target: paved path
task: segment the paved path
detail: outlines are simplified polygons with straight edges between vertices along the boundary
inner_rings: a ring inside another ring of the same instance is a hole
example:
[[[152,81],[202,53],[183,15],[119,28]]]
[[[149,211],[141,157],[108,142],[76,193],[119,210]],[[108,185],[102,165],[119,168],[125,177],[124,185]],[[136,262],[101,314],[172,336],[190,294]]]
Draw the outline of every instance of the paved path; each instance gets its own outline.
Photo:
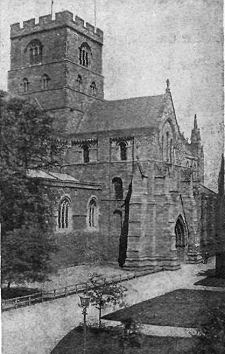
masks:
[[[82,316],[80,308],[78,307],[79,299],[78,295],[73,295],[67,297],[28,307],[10,311],[7,311],[2,314],[2,353],[7,354],[49,354],[56,345],[65,335],[82,321]],[[124,285],[128,288],[127,303],[130,305],[161,295],[173,290],[183,288],[193,288],[193,284],[197,281],[205,277],[197,275],[199,272],[210,268],[214,268],[214,262],[208,264],[188,265],[183,265],[182,268],[176,271],[166,271],[151,274],[124,282]],[[97,316],[97,312],[92,306],[88,310],[88,321],[92,322],[96,322]],[[117,310],[117,307],[112,307],[105,309],[103,315]],[[79,276],[79,268],[70,271],[73,276],[73,272],[77,272],[77,276]],[[60,281],[71,281],[70,275],[68,278]],[[148,327],[148,331],[157,329]],[[105,274],[103,266],[101,271]]]

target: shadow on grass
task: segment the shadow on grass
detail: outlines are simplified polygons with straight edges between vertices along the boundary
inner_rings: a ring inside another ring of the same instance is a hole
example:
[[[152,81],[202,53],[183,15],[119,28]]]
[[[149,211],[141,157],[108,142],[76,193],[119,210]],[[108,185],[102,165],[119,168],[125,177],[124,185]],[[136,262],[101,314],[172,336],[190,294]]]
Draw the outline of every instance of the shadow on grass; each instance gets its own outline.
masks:
[[[131,344],[121,341],[121,329],[109,328],[88,328],[87,333],[87,337],[86,354],[150,354],[176,354],[193,353],[193,347],[195,347],[197,342],[197,338],[184,338],[162,337],[157,337],[141,335],[140,344],[139,348]],[[77,327],[67,334],[52,351],[51,354],[79,354],[83,352],[83,331],[81,327]]]
[[[131,318],[144,324],[164,326],[195,328],[201,324],[207,323],[209,310],[217,306],[218,307],[225,308],[225,292],[201,290],[179,289],[161,296],[139,303],[127,308],[109,314],[103,317],[103,319],[117,321],[122,321],[128,318]]]
[[[203,270],[201,271],[196,275],[200,276],[204,276],[207,278],[203,279],[202,279],[194,283],[194,285],[208,286],[211,287],[225,287],[225,279],[216,276],[216,270],[214,269],[210,269],[206,270]]]

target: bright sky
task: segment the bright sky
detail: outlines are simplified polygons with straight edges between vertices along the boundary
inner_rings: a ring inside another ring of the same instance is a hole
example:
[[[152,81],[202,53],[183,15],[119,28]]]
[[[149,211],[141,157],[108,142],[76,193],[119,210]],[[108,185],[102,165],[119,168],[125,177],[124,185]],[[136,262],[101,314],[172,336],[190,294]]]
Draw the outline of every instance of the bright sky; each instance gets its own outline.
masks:
[[[206,185],[214,189],[216,185],[221,154],[223,147],[223,6],[223,0],[100,0],[96,0],[97,8],[97,26],[104,31],[103,73],[105,77],[105,99],[113,99],[160,94],[165,91],[165,80],[169,77],[178,122],[186,137],[190,136],[194,114],[197,115],[203,141],[205,154]],[[9,25],[13,23],[44,15],[50,13],[51,0],[1,0],[0,7],[1,45],[0,88],[7,89],[7,71],[9,70],[10,54]],[[94,25],[94,0],[54,0],[54,13],[66,9]]]

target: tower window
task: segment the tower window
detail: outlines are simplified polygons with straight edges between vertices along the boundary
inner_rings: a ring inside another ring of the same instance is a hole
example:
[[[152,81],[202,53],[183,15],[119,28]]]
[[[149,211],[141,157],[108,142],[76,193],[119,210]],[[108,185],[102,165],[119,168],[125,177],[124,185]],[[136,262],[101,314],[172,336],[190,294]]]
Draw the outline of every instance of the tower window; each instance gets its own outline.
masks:
[[[90,62],[91,50],[88,44],[86,43],[84,43],[80,46],[79,51],[79,61],[80,65],[87,67],[90,66]]]
[[[120,151],[120,158],[122,161],[127,160],[127,144],[125,142],[121,142],[119,143]]]
[[[97,92],[97,90],[96,83],[93,81],[90,86],[91,91],[91,95],[95,96]]]
[[[86,143],[84,146],[83,144],[83,159],[84,163],[88,163],[89,161],[89,147]]]
[[[31,41],[28,45],[27,49],[29,50],[29,54],[30,62],[31,65],[41,63],[42,61],[42,49],[43,47],[40,41],[36,39],[36,40]]]
[[[97,228],[98,226],[98,211],[96,198],[92,197],[90,201],[88,207],[88,226],[91,228]]]
[[[48,89],[49,85],[50,78],[49,77],[47,74],[44,74],[42,77],[42,89]]]
[[[69,227],[69,216],[70,202],[68,198],[64,198],[60,203],[58,211],[58,228],[61,229],[68,229]]]
[[[81,75],[78,75],[77,78],[76,82],[77,80],[77,88],[80,92],[82,90],[82,86],[83,82]]]
[[[27,78],[24,78],[23,81],[23,92],[28,92],[29,88],[29,83]]]

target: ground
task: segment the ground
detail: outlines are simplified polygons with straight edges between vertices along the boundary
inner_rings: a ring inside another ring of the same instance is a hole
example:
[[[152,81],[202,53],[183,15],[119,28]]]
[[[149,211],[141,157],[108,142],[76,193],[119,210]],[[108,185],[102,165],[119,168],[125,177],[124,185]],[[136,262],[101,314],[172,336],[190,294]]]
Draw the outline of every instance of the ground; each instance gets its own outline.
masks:
[[[81,310],[78,304],[80,300],[77,294],[66,297],[26,307],[20,308],[16,310],[2,312],[2,351],[6,354],[48,354],[55,349],[61,347],[61,353],[70,354],[68,347],[72,346],[74,350],[81,349],[76,353],[81,353],[83,349],[78,347],[74,349],[75,341],[68,342],[75,330],[83,320]],[[197,282],[205,278],[207,270],[215,268],[215,263],[212,259],[206,264],[182,264],[181,269],[174,271],[163,271],[146,275],[123,282],[123,285],[127,287],[128,291],[126,300],[129,307],[142,302],[148,301],[179,289],[220,291],[220,288],[208,288],[198,285],[193,285]],[[172,348],[169,353],[187,353],[190,347],[191,335],[191,328],[187,328],[155,325],[145,325],[143,329],[143,334],[147,335],[146,342],[151,341],[151,352],[161,354],[168,353],[168,348]],[[63,272],[58,280],[56,276],[44,285],[45,288],[52,289],[58,285],[62,286],[86,280],[89,272],[99,271],[107,277],[120,272],[125,273],[116,267],[92,266],[84,266],[71,268]],[[94,307],[90,306],[88,310],[87,321],[92,324],[97,320],[98,314]],[[112,306],[106,308],[102,314],[105,315],[115,312],[119,308]],[[118,321],[113,321],[103,320],[108,325],[118,325]],[[78,332],[79,342],[82,343],[82,333]],[[66,348],[62,349],[62,345],[67,340]],[[110,341],[109,337],[103,334],[103,338],[109,338],[105,341]],[[178,343],[178,351],[175,350],[175,343]],[[99,351],[102,345],[99,341],[98,346]],[[110,354],[110,350],[106,350],[104,354],[109,353]],[[89,354],[95,354],[92,350]],[[149,353],[149,348],[145,353]],[[225,291],[225,287],[221,290]]]

